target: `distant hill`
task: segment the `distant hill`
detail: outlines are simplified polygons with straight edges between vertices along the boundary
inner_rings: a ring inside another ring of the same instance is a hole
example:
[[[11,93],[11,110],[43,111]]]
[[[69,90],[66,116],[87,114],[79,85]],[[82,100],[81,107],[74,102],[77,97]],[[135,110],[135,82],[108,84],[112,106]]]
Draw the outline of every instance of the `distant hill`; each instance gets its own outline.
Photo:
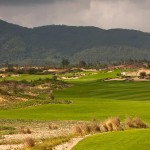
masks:
[[[95,27],[82,27],[59,25],[52,25],[33,28],[27,28],[5,22],[5,21],[0,20],[0,64],[8,62],[9,63],[15,63],[21,65],[40,65],[52,63],[59,63],[63,57],[69,58],[72,63],[77,63],[81,60],[85,60],[87,62],[95,62],[108,63],[117,62],[121,60],[134,59],[142,60],[145,59],[150,60],[150,33],[146,33],[139,31],[133,30],[117,29],[105,30]]]

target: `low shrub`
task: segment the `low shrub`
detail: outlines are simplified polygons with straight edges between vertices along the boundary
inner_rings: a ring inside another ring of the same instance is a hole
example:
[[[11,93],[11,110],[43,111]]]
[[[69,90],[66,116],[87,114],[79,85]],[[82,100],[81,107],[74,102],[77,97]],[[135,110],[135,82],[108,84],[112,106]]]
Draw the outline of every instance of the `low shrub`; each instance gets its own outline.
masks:
[[[101,133],[102,132],[108,132],[109,131],[107,125],[105,123],[101,123],[100,126]]]
[[[110,121],[107,125],[108,131],[113,131],[113,125]]]
[[[126,117],[124,124],[125,128],[147,128],[148,127],[140,118],[136,118],[128,117],[127,119]]]
[[[26,134],[24,127],[20,127],[18,131],[20,134]]]
[[[56,125],[50,124],[49,126],[48,124],[48,128],[51,130],[57,130],[59,127]]]
[[[91,133],[92,131],[92,129],[90,125],[86,124],[82,125],[80,127],[82,131],[82,133],[87,134]]]
[[[26,132],[27,134],[31,134],[32,133],[30,129],[28,128],[27,127]]]
[[[19,133],[22,134],[31,134],[32,133],[30,129],[29,128],[21,127],[20,126]]]
[[[81,126],[78,125],[78,126],[73,127],[73,134],[82,135],[83,135],[83,132]]]
[[[36,146],[35,145],[35,141],[31,138],[27,137],[29,138],[24,139],[23,145],[24,143],[24,148],[28,148]]]
[[[92,123],[90,127],[91,127],[91,131],[94,132],[100,132],[101,131],[100,126],[96,123]]]
[[[73,128],[73,133],[75,134],[84,135],[92,133],[100,132],[101,130],[100,131],[100,126],[98,124],[94,123],[88,123],[86,124],[78,125]]]
[[[120,119],[116,117],[111,117],[109,118],[102,122],[102,123],[101,127],[104,132],[111,131],[121,130],[120,129]]]

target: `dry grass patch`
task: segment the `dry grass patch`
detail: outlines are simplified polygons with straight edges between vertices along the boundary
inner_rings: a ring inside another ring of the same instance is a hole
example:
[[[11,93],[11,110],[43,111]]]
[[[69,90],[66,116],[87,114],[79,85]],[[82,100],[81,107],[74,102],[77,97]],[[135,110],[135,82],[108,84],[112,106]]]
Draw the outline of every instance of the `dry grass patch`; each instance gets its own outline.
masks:
[[[100,132],[101,130],[99,125],[95,122],[96,123],[93,123],[90,125],[91,129],[91,131],[95,133],[96,132]]]
[[[51,130],[57,130],[59,127],[56,125],[50,124],[49,126],[48,124],[48,128]]]
[[[124,125],[126,129],[131,128],[148,128],[148,124],[147,126],[140,118],[135,118],[129,117],[125,119]]]
[[[88,124],[83,124],[85,125],[81,125],[81,129],[83,134],[88,134],[92,132],[92,129],[90,125]]]
[[[24,143],[24,148],[30,148],[35,146],[35,141],[31,138],[27,137],[29,138],[24,139],[23,145]]]
[[[84,135],[94,133],[102,131],[100,130],[100,126],[96,123],[88,123],[86,124],[78,125],[73,128],[73,133],[79,135]]]
[[[81,126],[80,125],[76,125],[78,126],[73,127],[73,134],[79,135],[83,135],[83,131]]]
[[[51,150],[56,146],[61,144],[65,142],[68,142],[72,137],[73,139],[72,135],[67,135],[69,136],[64,136],[56,137],[48,139],[43,139],[40,141],[36,142],[36,144],[34,147],[28,148],[31,150]]]
[[[22,127],[19,128],[19,133],[22,134],[31,134],[33,132],[28,128],[26,128],[22,126]]]
[[[20,139],[13,139],[11,140],[0,140],[0,145],[17,145],[22,143],[22,140]]]
[[[108,132],[109,131],[107,125],[105,123],[101,123],[100,126],[101,133],[102,132]]]
[[[107,119],[102,122],[100,126],[101,126],[101,131],[105,132],[112,131],[116,131],[120,130],[120,119],[116,117],[111,117]]]

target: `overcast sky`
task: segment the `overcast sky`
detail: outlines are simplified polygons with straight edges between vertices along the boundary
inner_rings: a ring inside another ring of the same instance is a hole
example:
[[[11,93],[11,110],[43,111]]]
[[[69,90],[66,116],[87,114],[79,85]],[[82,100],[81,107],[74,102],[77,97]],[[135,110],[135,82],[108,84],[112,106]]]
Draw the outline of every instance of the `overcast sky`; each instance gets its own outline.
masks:
[[[0,0],[0,19],[17,24],[28,27],[43,26],[41,25],[60,24],[73,25],[82,26],[95,26],[106,29],[115,28],[124,28],[140,30],[150,32],[150,0]]]

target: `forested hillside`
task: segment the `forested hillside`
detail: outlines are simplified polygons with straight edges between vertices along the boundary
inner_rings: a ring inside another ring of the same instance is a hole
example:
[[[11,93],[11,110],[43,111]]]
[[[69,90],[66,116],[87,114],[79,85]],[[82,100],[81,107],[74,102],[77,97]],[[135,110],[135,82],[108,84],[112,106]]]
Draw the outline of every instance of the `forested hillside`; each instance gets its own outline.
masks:
[[[95,62],[108,63],[117,62],[121,60],[133,59],[137,60],[141,60],[145,59],[150,60],[150,34],[134,30],[114,29],[109,30],[105,30],[95,27],[80,27],[60,25],[52,25],[40,27],[32,28],[27,28],[5,22],[5,21],[0,20],[0,64],[8,62],[21,65],[41,65],[53,63],[60,63],[63,57],[65,57],[69,59],[71,63],[77,63],[82,60],[89,62]]]

